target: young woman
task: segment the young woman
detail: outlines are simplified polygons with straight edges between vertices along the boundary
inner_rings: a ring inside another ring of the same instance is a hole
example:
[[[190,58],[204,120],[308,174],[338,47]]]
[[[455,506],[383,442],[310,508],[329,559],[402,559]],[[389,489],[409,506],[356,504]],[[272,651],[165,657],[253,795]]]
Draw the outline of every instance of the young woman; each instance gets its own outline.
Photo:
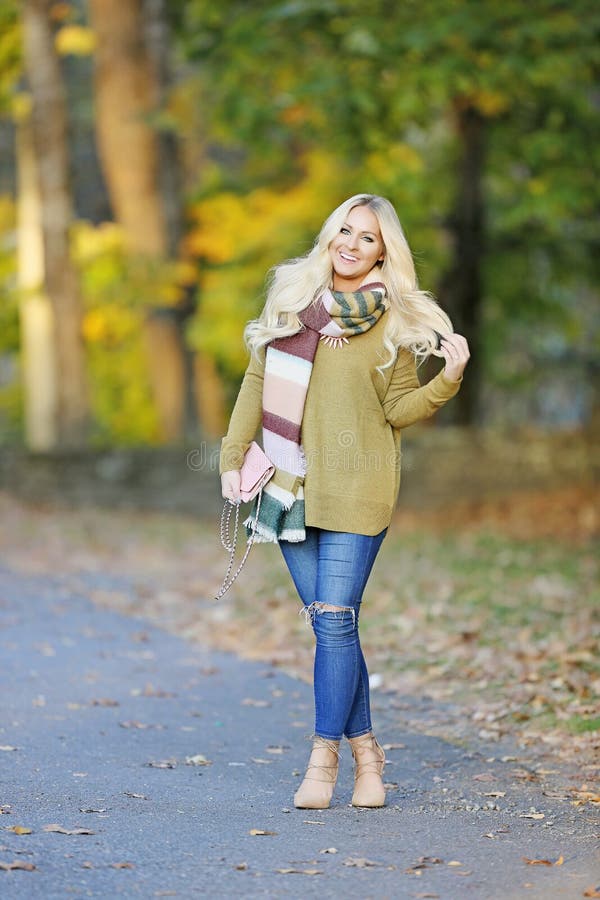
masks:
[[[367,194],[350,197],[329,216],[309,254],[274,267],[261,317],[247,325],[244,338],[252,354],[221,449],[220,464],[223,497],[235,502],[239,500],[240,470],[246,450],[262,423],[264,450],[277,469],[264,491],[257,521],[255,504],[246,524],[255,528],[257,540],[278,542],[316,637],[314,668],[315,728],[313,747],[306,774],[293,800],[297,808],[328,808],[337,778],[341,736],[348,737],[355,763],[354,806],[379,807],[386,803],[382,777],[386,756],[373,734],[369,704],[369,681],[358,633],[361,599],[376,556],[388,528],[400,485],[400,430],[431,415],[457,393],[470,354],[464,337],[453,333],[450,321],[431,296],[418,288],[412,256],[395,211],[387,199]],[[445,358],[444,370],[422,387],[417,376],[417,363],[432,354]]]

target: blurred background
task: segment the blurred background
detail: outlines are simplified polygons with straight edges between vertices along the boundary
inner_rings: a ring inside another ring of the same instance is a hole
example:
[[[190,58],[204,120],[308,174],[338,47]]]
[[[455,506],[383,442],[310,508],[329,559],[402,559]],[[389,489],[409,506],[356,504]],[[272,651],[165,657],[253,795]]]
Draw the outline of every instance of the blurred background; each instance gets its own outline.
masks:
[[[598,179],[598,14],[592,2],[429,0],[423,3],[343,0],[238,0],[91,0],[87,3],[5,0],[0,11],[0,438],[4,452],[3,481],[23,462],[58,479],[66,452],[85,469],[86,459],[103,457],[105,473],[177,466],[184,481],[189,469],[215,480],[215,453],[247,362],[242,327],[260,311],[268,267],[307,250],[327,213],[347,196],[361,191],[384,194],[396,206],[415,256],[421,285],[434,293],[471,345],[472,357],[461,392],[423,431],[436,429],[434,444],[463,459],[453,469],[460,480],[470,472],[468,491],[475,497],[492,475],[504,485],[588,477],[589,437],[598,423]],[[127,450],[176,449],[175,455],[157,453],[109,455]],[[191,465],[181,465],[182,448],[197,449]],[[438,360],[421,368],[421,381],[434,375]],[[166,492],[175,504],[176,484]]]
[[[413,250],[422,287],[434,293],[472,349],[462,390],[434,419],[410,429],[403,440],[403,478],[399,508],[370,589],[377,620],[366,620],[364,646],[387,687],[461,697],[469,681],[488,735],[512,727],[562,736],[572,749],[575,735],[598,734],[598,507],[598,304],[599,8],[589,0],[277,0],[4,0],[0,5],[0,533],[5,564],[59,578],[102,604],[150,617],[181,634],[308,671],[310,637],[289,619],[294,592],[274,548],[254,550],[243,577],[218,605],[209,603],[226,568],[218,546],[218,449],[246,364],[242,328],[261,308],[265,275],[273,264],[308,250],[326,215],[345,198],[360,191],[384,194],[395,205]],[[432,377],[441,361],[433,360],[419,371],[422,382]]]

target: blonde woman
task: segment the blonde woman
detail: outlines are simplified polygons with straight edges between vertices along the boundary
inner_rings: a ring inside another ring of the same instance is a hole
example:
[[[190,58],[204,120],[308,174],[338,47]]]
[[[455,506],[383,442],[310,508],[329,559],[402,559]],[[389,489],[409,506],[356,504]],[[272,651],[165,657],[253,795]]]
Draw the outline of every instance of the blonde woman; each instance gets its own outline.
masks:
[[[307,772],[293,799],[297,808],[328,808],[337,778],[340,740],[347,736],[355,763],[353,806],[380,807],[386,802],[383,782],[384,752],[373,734],[369,704],[369,680],[358,631],[362,594],[393,513],[400,482],[400,441],[402,429],[430,416],[457,393],[470,354],[465,338],[453,332],[450,320],[429,294],[418,289],[412,256],[395,210],[386,199],[365,193],[346,200],[327,219],[312,250],[305,256],[282,263],[272,271],[266,302],[260,317],[246,326],[245,338],[252,355],[221,447],[220,466],[223,497],[239,501],[240,470],[246,450],[262,424],[263,447],[277,471],[264,492],[257,522],[255,506],[245,524],[256,529],[257,540],[278,542],[316,638],[314,669],[315,729]],[[417,376],[417,364],[432,353],[445,359],[445,369],[422,387]]]

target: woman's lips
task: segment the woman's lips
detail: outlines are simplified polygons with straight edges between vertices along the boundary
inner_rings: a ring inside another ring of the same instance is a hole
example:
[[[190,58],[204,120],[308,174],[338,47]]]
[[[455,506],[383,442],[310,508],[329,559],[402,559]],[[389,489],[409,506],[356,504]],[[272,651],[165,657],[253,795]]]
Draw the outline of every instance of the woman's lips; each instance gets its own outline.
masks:
[[[358,258],[349,254],[343,253],[342,251],[338,251],[338,255],[342,260],[343,262],[348,263],[353,263],[358,261]]]

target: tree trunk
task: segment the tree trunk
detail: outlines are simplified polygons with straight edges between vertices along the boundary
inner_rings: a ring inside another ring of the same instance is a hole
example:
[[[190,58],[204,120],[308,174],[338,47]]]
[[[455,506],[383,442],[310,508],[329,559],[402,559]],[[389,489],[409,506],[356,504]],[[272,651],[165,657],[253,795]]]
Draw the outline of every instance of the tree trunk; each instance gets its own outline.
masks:
[[[454,207],[448,220],[453,249],[453,260],[440,285],[439,292],[440,301],[451,317],[456,332],[463,334],[468,340],[471,356],[460,391],[452,404],[453,419],[459,424],[470,424],[477,420],[479,388],[482,371],[480,329],[482,298],[481,269],[484,250],[484,210],[482,184],[485,146],[485,121],[479,112],[467,102],[457,100],[453,111],[458,143],[457,186]]]
[[[130,249],[133,253],[166,259],[175,250],[175,239],[169,235],[169,226],[174,227],[175,216],[165,203],[162,188],[159,138],[147,118],[158,108],[160,88],[156,70],[145,43],[145,11],[142,0],[91,0],[90,9],[97,40],[95,76],[96,124],[99,153],[115,216],[125,231]],[[144,334],[151,380],[164,440],[176,440],[182,436],[189,380],[179,311],[166,308],[149,312]]]
[[[31,123],[27,118],[17,124],[17,152],[18,186],[17,190],[18,278],[21,297],[19,306],[21,337],[21,364],[24,388],[25,442],[29,449],[36,451],[48,451],[57,445],[59,439],[57,410],[58,406],[56,375],[56,358],[54,342],[54,318],[51,304],[44,292],[44,255],[41,202]]]
[[[25,67],[32,96],[32,132],[41,201],[45,288],[52,305],[57,394],[57,438],[61,445],[75,447],[85,444],[88,417],[84,348],[81,328],[82,310],[77,274],[70,258],[69,230],[74,215],[70,188],[66,108],[63,83],[50,20],[51,0],[25,0],[23,7],[24,51]]]

